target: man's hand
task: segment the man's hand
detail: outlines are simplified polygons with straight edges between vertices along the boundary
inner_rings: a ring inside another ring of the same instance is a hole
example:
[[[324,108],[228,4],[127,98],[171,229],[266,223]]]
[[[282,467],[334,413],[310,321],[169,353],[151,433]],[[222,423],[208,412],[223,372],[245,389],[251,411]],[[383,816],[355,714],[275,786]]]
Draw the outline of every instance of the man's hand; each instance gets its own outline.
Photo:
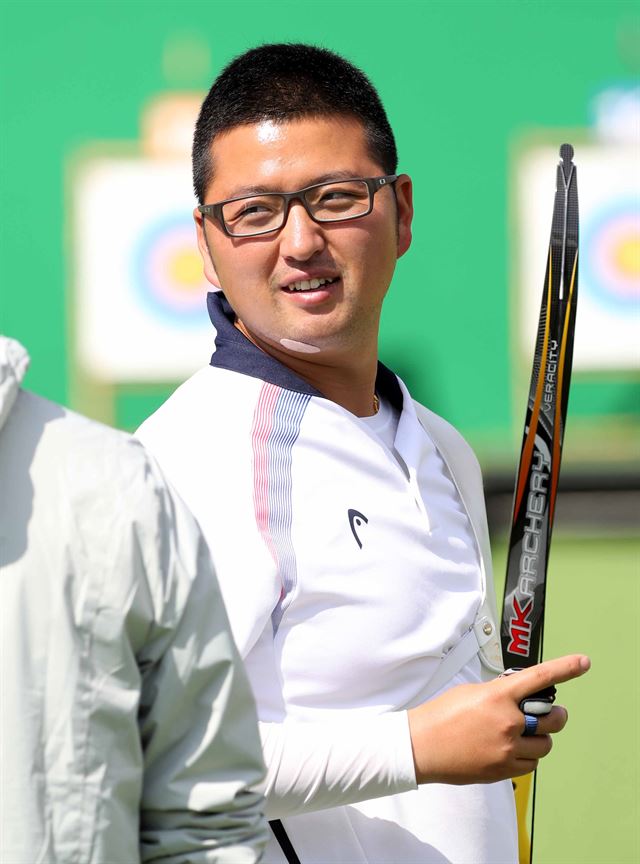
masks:
[[[482,684],[462,685],[451,689],[440,697],[409,710],[409,725],[418,784],[430,782],[460,784],[493,782],[525,774],[536,769],[539,759],[547,755],[552,747],[550,733],[561,732],[567,721],[567,710],[561,706],[554,706],[549,714],[539,717],[536,735],[523,737],[524,716],[519,707],[520,701],[538,690],[579,677],[590,668],[590,659],[583,655],[570,655],[541,663],[513,675]]]

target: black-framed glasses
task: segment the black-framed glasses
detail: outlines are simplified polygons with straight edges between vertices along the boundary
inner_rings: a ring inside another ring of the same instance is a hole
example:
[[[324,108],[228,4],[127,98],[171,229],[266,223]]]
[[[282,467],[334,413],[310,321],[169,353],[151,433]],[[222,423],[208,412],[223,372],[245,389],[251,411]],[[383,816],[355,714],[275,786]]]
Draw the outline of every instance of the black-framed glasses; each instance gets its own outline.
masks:
[[[353,178],[315,184],[293,192],[269,192],[234,198],[211,204],[199,205],[198,209],[201,214],[215,218],[229,237],[252,237],[280,230],[287,222],[291,201],[300,201],[311,219],[318,223],[328,223],[346,221],[363,217],[372,212],[374,195],[384,186],[391,185],[397,180],[397,174],[370,178]]]

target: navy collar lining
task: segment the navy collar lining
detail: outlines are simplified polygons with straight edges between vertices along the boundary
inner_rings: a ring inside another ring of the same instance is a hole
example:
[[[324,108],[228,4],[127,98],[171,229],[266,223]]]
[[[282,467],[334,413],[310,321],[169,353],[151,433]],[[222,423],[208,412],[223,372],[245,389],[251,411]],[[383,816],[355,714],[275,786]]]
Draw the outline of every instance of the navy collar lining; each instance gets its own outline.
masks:
[[[283,364],[257,347],[235,327],[235,312],[222,292],[209,292],[207,296],[207,305],[209,316],[216,330],[216,350],[209,361],[211,366],[241,373],[292,391],[322,398],[327,397]],[[398,411],[402,411],[403,396],[395,374],[378,361],[376,384],[376,391],[380,397],[389,401]]]

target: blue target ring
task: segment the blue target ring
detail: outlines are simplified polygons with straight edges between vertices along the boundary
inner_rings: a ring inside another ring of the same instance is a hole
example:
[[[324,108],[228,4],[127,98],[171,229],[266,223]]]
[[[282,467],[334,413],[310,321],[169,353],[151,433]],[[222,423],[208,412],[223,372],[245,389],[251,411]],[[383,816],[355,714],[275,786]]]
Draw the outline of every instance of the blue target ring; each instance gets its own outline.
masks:
[[[621,200],[597,214],[588,224],[582,235],[580,246],[584,254],[584,275],[581,281],[599,305],[616,314],[640,313],[640,210],[636,200]]]
[[[141,234],[134,246],[132,254],[132,278],[135,294],[145,309],[155,317],[172,326],[192,328],[201,325],[207,320],[206,305],[207,283],[202,272],[202,266],[196,244],[195,231],[192,220],[182,212],[167,215],[148,226]]]

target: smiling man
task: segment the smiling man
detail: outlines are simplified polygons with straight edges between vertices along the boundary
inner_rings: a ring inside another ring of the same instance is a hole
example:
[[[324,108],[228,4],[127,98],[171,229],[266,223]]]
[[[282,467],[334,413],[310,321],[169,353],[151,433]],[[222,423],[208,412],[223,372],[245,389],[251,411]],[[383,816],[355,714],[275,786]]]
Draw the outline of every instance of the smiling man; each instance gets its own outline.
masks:
[[[212,175],[204,198],[226,203],[197,210],[198,239],[208,280],[223,291],[237,317],[237,326],[256,346],[286,365],[326,395],[357,415],[371,415],[377,363],[377,340],[381,308],[398,257],[409,248],[412,210],[410,178],[382,173],[379,161],[371,154],[363,124],[350,116],[307,116],[285,124],[270,119],[225,130],[216,139]],[[299,197],[287,198],[272,193],[289,188],[301,191]]]
[[[265,45],[236,58],[219,76],[204,102],[196,129],[193,153],[197,236],[207,278],[215,289],[207,300],[217,339],[210,363],[183,385],[138,432],[198,518],[215,561],[232,628],[256,696],[267,775],[265,791],[273,831],[266,862],[515,862],[518,853],[511,777],[531,771],[568,719],[560,705],[528,731],[518,703],[541,686],[578,676],[589,664],[579,655],[554,660],[508,678],[498,678],[501,664],[481,478],[476,459],[456,430],[412,399],[404,383],[377,361],[380,313],[397,261],[411,243],[412,185],[407,174],[398,174],[395,141],[379,97],[363,73],[334,53],[306,45]]]

